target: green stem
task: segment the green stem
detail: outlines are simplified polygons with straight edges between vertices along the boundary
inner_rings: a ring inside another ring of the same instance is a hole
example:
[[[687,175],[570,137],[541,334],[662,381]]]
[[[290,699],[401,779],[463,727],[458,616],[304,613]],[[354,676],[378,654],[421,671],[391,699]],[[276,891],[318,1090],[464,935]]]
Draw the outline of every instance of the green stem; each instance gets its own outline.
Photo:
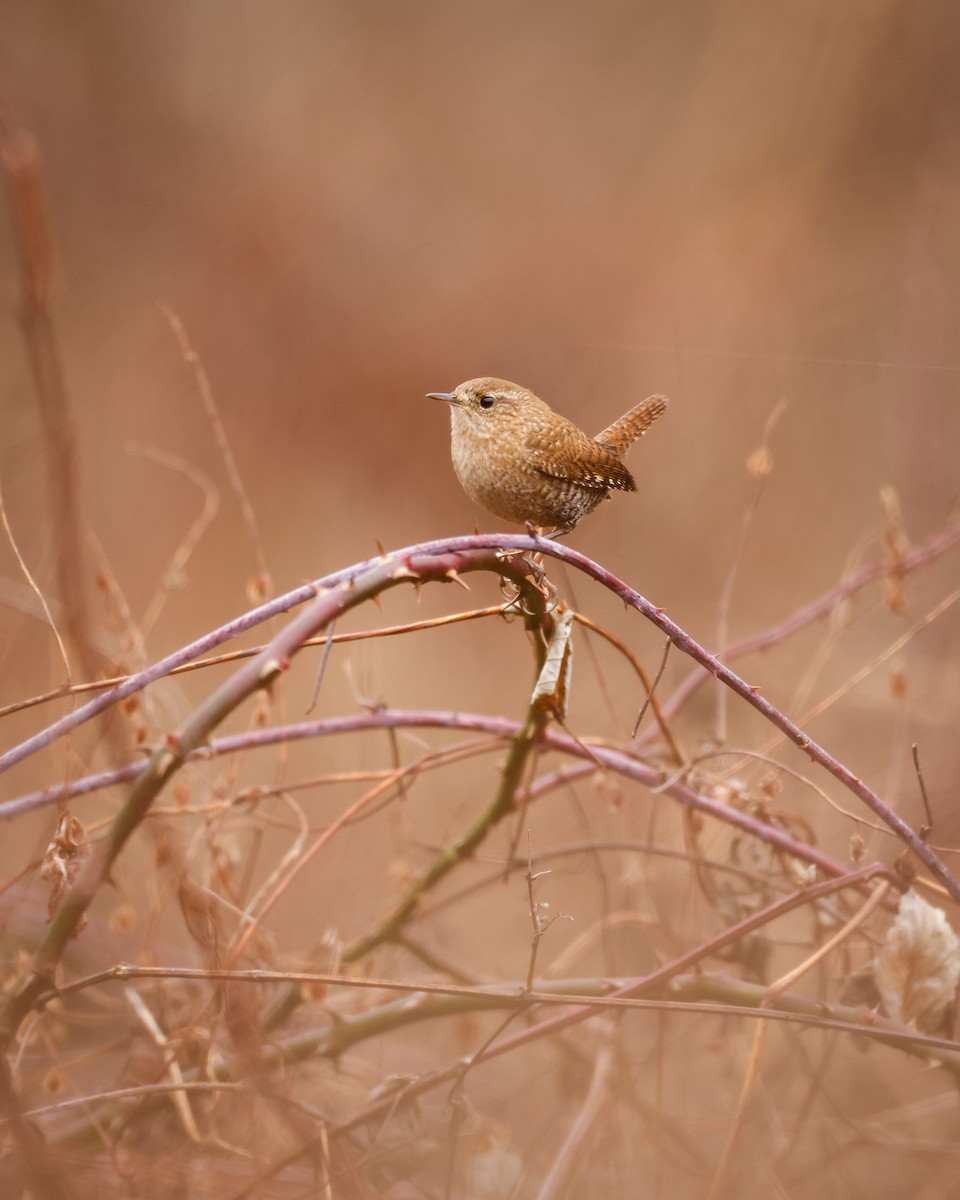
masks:
[[[513,739],[496,791],[490,802],[460,838],[442,850],[427,869],[411,883],[393,909],[372,932],[344,949],[340,961],[347,963],[356,961],[386,942],[394,941],[431,889],[461,862],[470,858],[496,825],[515,810],[517,793],[523,781],[530,755],[538,744],[549,719],[549,712],[531,702],[523,724]],[[535,668],[534,683],[538,678],[545,662],[546,645],[553,622],[553,615],[545,611],[542,594],[534,587],[521,585],[525,623],[534,647]]]

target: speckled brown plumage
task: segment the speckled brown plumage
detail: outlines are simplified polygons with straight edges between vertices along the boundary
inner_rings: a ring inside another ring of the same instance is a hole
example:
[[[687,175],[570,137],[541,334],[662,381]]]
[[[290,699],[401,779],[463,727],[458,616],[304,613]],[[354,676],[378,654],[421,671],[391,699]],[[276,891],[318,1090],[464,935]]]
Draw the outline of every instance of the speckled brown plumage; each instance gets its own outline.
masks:
[[[634,479],[621,460],[628,449],[666,409],[668,401],[660,395],[644,400],[593,439],[527,389],[500,379],[483,377],[460,384],[452,393],[429,393],[431,397],[451,403],[451,451],[456,474],[468,495],[496,516],[518,524],[529,524],[568,533],[613,490],[636,491]]]

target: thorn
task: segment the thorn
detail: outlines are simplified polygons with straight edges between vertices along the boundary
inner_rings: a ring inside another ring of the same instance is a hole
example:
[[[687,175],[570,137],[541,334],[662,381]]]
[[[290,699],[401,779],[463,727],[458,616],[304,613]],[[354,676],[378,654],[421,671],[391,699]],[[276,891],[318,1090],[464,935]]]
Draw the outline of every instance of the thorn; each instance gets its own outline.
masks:
[[[467,584],[454,568],[450,568],[444,573],[446,578],[462,587],[465,590],[470,591],[469,585]]]
[[[404,578],[409,578],[415,580],[419,580],[420,576],[404,564],[399,564],[394,570],[390,578],[396,580]]]
[[[156,769],[157,775],[161,778],[165,777],[175,766],[177,759],[177,755],[165,749],[156,759]]]
[[[374,538],[375,545],[379,553],[380,559],[385,559],[387,556],[384,548],[379,538]]]
[[[285,670],[289,668],[290,663],[288,658],[283,658],[279,659],[270,659],[265,662],[259,671],[258,682],[262,685],[268,684]]]

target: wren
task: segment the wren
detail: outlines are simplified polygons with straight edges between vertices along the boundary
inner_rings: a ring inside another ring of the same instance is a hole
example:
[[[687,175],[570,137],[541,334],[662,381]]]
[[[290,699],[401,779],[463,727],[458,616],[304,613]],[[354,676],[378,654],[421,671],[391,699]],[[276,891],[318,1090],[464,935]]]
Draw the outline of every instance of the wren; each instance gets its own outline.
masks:
[[[667,408],[667,398],[657,395],[645,399],[593,439],[526,388],[500,379],[483,377],[465,382],[449,393],[427,393],[428,397],[443,400],[451,404],[451,450],[455,471],[467,495],[497,517],[518,524],[528,524],[567,534],[613,490],[636,491],[636,483],[622,461],[627,450]]]

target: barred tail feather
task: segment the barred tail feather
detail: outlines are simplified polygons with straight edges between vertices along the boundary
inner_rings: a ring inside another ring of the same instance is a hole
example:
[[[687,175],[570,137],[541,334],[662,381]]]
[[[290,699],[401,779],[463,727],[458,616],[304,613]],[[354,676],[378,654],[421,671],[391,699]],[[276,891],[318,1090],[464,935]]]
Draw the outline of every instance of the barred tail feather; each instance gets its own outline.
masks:
[[[654,395],[641,402],[602,432],[594,439],[621,459],[631,445],[643,435],[656,419],[666,411],[669,401],[664,395]]]

